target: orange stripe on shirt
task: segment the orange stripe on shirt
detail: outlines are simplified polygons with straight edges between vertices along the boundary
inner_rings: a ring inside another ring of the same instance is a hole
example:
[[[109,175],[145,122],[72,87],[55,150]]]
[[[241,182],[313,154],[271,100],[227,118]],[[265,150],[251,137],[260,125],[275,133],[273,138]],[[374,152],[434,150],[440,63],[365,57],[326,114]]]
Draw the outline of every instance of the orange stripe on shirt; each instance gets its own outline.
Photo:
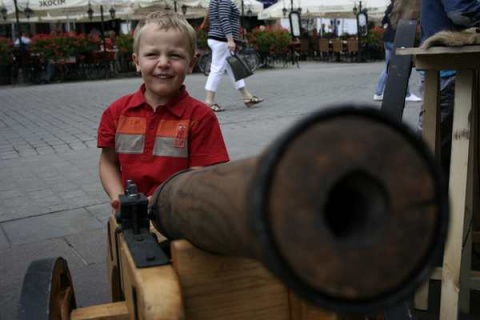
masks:
[[[190,120],[161,120],[158,126],[156,134],[157,137],[176,137],[178,133],[178,130],[179,126],[183,126],[185,128],[189,128],[189,126]]]
[[[133,117],[121,116],[118,123],[117,129],[117,133],[124,134],[139,134],[144,135],[146,131],[146,121],[144,118],[140,117]]]

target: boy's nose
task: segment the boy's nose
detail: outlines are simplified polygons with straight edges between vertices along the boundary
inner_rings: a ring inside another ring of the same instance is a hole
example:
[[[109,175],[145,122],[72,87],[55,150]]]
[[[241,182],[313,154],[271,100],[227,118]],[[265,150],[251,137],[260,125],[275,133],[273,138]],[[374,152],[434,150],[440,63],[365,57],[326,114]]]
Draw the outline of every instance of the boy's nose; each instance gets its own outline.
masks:
[[[166,56],[165,55],[161,55],[161,57],[160,55],[157,61],[157,66],[162,67],[168,66],[169,62],[169,58]]]

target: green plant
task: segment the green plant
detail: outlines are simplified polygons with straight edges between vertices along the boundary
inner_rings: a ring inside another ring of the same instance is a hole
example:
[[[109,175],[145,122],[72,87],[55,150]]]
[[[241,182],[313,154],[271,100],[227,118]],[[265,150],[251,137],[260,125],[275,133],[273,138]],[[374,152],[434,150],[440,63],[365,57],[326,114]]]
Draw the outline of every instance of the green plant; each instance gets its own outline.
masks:
[[[76,38],[76,55],[84,55],[90,52],[97,50],[100,42],[100,40],[98,37],[94,37],[89,35],[77,35]]]
[[[33,37],[30,47],[30,52],[42,55],[44,58],[54,60],[52,61],[57,61],[71,57],[81,56],[93,51],[97,50],[99,43],[99,39],[94,37],[82,35],[77,35],[73,33],[64,33],[66,34],[54,35],[38,34]]]
[[[380,27],[377,26],[370,29],[364,41],[369,47],[376,48],[383,48],[383,37],[384,29]]]
[[[0,65],[9,65],[12,60],[13,46],[13,42],[9,39],[4,37],[0,37]]]
[[[200,49],[206,49],[208,48],[207,39],[207,31],[201,29],[197,29],[196,31],[197,43],[197,48]]]
[[[131,34],[122,34],[117,36],[115,40],[115,44],[121,54],[126,55],[131,55],[133,52],[133,35]]]
[[[270,28],[266,28],[256,28],[250,33],[247,36],[248,41],[260,52],[271,54],[278,54],[284,52],[287,48],[291,41],[291,36],[287,29]]]

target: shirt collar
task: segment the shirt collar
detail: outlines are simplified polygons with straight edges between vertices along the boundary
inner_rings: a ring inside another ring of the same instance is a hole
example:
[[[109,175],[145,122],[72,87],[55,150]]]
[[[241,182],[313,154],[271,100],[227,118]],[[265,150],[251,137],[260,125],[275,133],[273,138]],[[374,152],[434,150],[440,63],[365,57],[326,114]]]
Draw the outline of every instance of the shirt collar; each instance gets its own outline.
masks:
[[[183,84],[180,89],[180,93],[172,99],[165,105],[160,108],[166,110],[174,115],[179,118],[182,116],[187,106],[184,100],[189,96],[188,91],[187,93],[186,88]],[[143,105],[147,105],[144,95],[145,91],[145,84],[142,84],[138,90],[134,93],[128,107],[126,108],[133,108],[142,107]]]

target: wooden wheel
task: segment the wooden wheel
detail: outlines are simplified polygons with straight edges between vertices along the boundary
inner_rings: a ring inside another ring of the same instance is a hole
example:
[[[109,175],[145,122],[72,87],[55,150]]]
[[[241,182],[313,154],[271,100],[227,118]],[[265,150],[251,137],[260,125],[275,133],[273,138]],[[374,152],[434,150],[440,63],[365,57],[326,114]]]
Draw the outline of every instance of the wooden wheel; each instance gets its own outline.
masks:
[[[19,309],[19,320],[33,319],[44,320],[61,320],[70,319],[71,310],[76,308],[76,303],[71,276],[65,259],[58,257],[33,261],[29,266],[23,281]]]

